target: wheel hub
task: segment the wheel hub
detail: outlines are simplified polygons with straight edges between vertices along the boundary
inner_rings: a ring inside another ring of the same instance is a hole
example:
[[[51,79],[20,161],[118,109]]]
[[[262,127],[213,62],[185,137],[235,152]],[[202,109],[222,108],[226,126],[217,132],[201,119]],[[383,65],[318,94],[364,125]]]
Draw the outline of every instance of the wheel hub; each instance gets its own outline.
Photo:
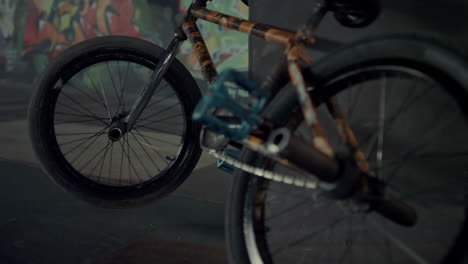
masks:
[[[124,117],[127,116],[123,113],[118,116],[115,116],[112,120],[111,124],[108,131],[108,135],[109,139],[113,141],[117,141],[125,135],[127,131],[126,130],[126,126],[124,121]]]

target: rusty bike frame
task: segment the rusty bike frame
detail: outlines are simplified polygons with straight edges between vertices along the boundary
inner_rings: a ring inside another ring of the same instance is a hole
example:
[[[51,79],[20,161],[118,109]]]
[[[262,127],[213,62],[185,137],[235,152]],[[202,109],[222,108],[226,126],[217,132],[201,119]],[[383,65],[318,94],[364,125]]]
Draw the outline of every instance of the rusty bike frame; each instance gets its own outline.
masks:
[[[245,20],[207,9],[206,4],[209,0],[193,0],[181,24],[177,27],[173,38],[147,83],[140,96],[134,104],[125,120],[127,132],[131,130],[136,120],[156,90],[164,75],[174,59],[181,43],[187,39],[191,41],[195,55],[198,59],[205,79],[211,84],[216,80],[217,71],[196,22],[199,19],[220,25],[226,28],[246,33],[285,47],[285,58],[262,84],[262,88],[269,90],[274,96],[290,79],[295,86],[290,95],[296,97],[301,108],[304,119],[313,136],[312,145],[308,144],[307,147],[301,147],[302,143],[293,138],[292,141],[296,147],[287,151],[291,155],[281,156],[282,160],[293,164],[313,174],[322,181],[332,183],[337,180],[340,168],[333,151],[325,135],[312,101],[307,91],[307,85],[303,73],[303,69],[311,64],[312,60],[309,56],[306,49],[314,44],[313,32],[322,20],[328,9],[326,2],[317,4],[314,9],[312,15],[304,26],[296,32],[290,31],[276,27]],[[336,100],[332,98],[326,102],[328,108],[335,120],[343,140],[352,151],[354,159],[361,171],[366,172],[369,166],[349,125],[345,120]],[[252,134],[246,140],[248,148],[258,151],[259,147],[265,141]],[[285,114],[286,107],[274,109],[275,114]]]

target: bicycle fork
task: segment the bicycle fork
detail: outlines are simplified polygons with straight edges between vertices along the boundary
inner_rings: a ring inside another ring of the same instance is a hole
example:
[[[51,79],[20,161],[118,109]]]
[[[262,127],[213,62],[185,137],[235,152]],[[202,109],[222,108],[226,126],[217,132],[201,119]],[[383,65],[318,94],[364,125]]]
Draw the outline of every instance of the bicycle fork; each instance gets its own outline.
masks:
[[[173,38],[165,51],[161,56],[159,61],[149,78],[139,96],[131,108],[129,113],[123,118],[114,120],[111,125],[109,131],[110,138],[113,140],[117,140],[132,129],[136,121],[143,111],[161,82],[168,69],[172,64],[176,56],[181,43],[187,39],[187,38],[180,26],[176,31]]]

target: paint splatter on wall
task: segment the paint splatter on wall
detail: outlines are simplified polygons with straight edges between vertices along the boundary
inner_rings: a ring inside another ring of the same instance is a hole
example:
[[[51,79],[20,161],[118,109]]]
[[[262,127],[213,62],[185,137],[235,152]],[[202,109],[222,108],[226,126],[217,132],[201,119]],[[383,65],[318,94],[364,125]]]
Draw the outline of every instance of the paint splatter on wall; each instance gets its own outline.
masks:
[[[182,17],[185,10],[190,4],[190,0],[160,0],[156,1],[148,0],[0,0],[0,77],[18,76],[28,72],[28,76],[34,76],[41,72],[47,63],[52,60],[61,52],[71,46],[84,40],[99,36],[112,35],[123,35],[146,39],[164,47],[168,44],[177,23]],[[248,55],[247,51],[248,43],[247,36],[237,32],[227,32],[216,25],[200,22],[200,27],[212,54],[214,61],[219,65],[221,70],[228,67],[242,70],[247,68]],[[210,4],[210,8],[237,16],[246,17],[247,13],[246,7],[238,0],[220,0]],[[198,66],[193,58],[189,43],[185,43],[181,49],[180,60],[184,62],[196,77],[201,77]]]

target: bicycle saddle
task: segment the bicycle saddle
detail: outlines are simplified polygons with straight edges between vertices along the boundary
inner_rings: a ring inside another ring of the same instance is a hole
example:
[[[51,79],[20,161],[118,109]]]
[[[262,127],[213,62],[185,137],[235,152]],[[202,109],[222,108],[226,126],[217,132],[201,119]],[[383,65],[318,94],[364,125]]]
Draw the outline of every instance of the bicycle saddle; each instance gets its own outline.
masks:
[[[380,13],[381,8],[379,0],[327,0],[329,5],[331,6],[331,10],[338,22],[344,26],[353,28],[364,27],[370,24],[376,20]],[[249,5],[249,0],[241,0],[244,4]]]
[[[379,15],[381,10],[380,0],[328,0],[331,10],[338,22],[344,26],[353,28],[364,27],[374,22]]]

